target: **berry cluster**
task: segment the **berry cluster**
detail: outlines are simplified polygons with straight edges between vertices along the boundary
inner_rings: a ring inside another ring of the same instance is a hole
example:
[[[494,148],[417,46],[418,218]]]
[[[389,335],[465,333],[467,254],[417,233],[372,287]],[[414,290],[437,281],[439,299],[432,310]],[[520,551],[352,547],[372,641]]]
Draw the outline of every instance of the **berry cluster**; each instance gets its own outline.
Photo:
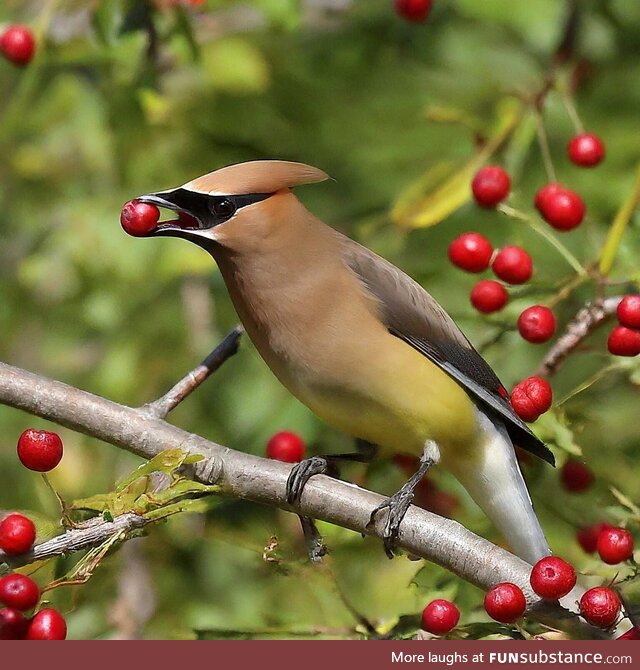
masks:
[[[10,25],[4,29],[0,35],[0,55],[4,56],[7,60],[18,66],[25,66],[31,61],[35,54],[36,48],[36,44],[34,36],[30,29],[22,25]]]
[[[640,354],[640,295],[635,294],[631,294],[623,297],[617,308],[617,316],[619,323],[611,332],[608,339],[608,349],[611,354],[622,356],[635,356]]]
[[[576,535],[576,539],[585,552],[591,554],[597,551],[602,561],[607,564],[614,565],[632,559],[634,550],[634,541],[630,532],[625,529],[612,526],[605,522],[599,522],[590,526],[579,529]],[[594,473],[583,463],[573,458],[566,461],[560,471],[560,480],[564,489],[569,492],[575,494],[583,493],[591,488],[595,480]]]
[[[62,640],[66,638],[66,623],[64,617],[56,610],[49,608],[39,610],[29,618],[25,617],[24,613],[35,609],[40,601],[40,589],[30,577],[17,573],[12,573],[0,579],[0,640],[22,639],[37,640]],[[63,443],[59,436],[53,432],[28,429],[21,434],[17,444],[18,457],[26,468],[39,472],[47,472],[57,466],[63,455]],[[30,551],[36,539],[36,528],[31,520],[19,513],[10,513],[0,520],[0,550],[9,556],[16,556]]]
[[[37,584],[28,576],[17,573],[12,573],[0,578],[0,640],[15,640],[19,639],[34,640],[65,640],[67,631],[65,619],[57,610],[49,608],[42,609],[30,617],[25,617],[24,613],[35,609],[40,601],[40,590]]]
[[[0,640],[65,640],[67,631],[66,624],[63,616],[56,610],[50,608],[42,609],[27,619],[24,613],[35,609],[40,600],[40,590],[36,583],[29,577],[18,573],[13,573],[0,578],[0,605],[4,605],[0,610]]]
[[[570,564],[557,556],[549,556],[539,560],[531,570],[530,583],[532,589],[541,599],[556,600],[569,594],[577,583],[576,569]],[[521,588],[510,582],[502,582],[492,587],[484,596],[484,609],[490,617],[501,623],[513,623],[526,612],[526,598]],[[579,603],[580,612],[586,621],[595,626],[608,628],[618,620],[622,604],[615,591],[609,587],[594,587],[583,593]],[[631,559],[633,555],[633,539],[628,531],[603,524],[597,538],[597,549],[603,561],[609,564],[615,564]],[[425,607],[422,614],[422,629],[436,635],[448,634],[457,625],[460,615],[458,608],[448,600],[434,600]],[[618,639],[637,639],[638,632],[628,632]]]
[[[516,245],[508,245],[494,253],[494,249],[487,238],[476,232],[469,232],[461,235],[450,243],[449,250],[449,259],[456,266],[468,272],[479,273],[491,268],[496,277],[506,284],[520,285],[529,281],[533,274],[533,261],[528,252]],[[511,184],[509,176],[504,169],[498,166],[486,166],[479,170],[473,178],[471,186],[476,203],[483,208],[494,208],[508,196]],[[517,326],[522,337],[532,343],[544,343],[552,337],[556,329],[556,321],[553,313],[547,306],[535,305],[524,310],[518,319]],[[492,313],[503,309],[508,301],[508,293],[504,285],[494,280],[481,280],[471,289],[470,300],[475,309],[483,313]]]

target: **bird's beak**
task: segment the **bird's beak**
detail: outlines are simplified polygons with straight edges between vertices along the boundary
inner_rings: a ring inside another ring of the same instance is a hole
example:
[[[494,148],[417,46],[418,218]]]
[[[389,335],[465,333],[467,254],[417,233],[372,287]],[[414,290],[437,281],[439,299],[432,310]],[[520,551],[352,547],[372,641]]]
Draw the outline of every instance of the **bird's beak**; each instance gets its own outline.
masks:
[[[157,224],[156,228],[149,232],[149,236],[167,236],[187,238],[196,237],[208,237],[205,227],[204,222],[192,213],[178,204],[175,197],[176,193],[174,189],[140,196],[136,199],[142,202],[154,205],[160,208],[175,211],[178,215],[176,219],[161,222]]]

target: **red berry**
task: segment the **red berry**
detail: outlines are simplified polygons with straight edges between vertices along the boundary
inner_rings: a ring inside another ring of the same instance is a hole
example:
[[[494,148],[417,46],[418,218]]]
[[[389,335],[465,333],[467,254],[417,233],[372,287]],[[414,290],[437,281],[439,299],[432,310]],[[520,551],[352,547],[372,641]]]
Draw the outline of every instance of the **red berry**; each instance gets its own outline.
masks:
[[[550,384],[545,380],[539,377],[530,377],[518,383],[513,389],[511,395],[511,403],[514,410],[521,419],[527,422],[533,422],[542,414],[546,412],[552,405],[552,390]]]
[[[583,463],[574,459],[570,459],[565,462],[560,471],[560,476],[563,487],[568,491],[572,493],[581,493],[589,489],[595,480],[593,472]]]
[[[553,227],[558,230],[564,231],[568,231],[580,225],[584,217],[586,209],[582,198],[575,192],[565,188],[561,187],[552,192],[549,192],[541,201],[540,211],[544,219]]]
[[[574,567],[557,556],[547,556],[538,561],[531,572],[530,579],[531,586],[536,594],[545,599],[558,599],[568,594],[576,584],[577,576]]]
[[[449,601],[444,599],[436,599],[429,603],[424,609],[422,613],[421,624],[421,628],[426,631],[435,635],[443,635],[448,633],[455,628],[458,623],[460,617],[460,613],[456,605]]]
[[[492,245],[485,237],[478,233],[470,232],[461,235],[452,241],[449,247],[448,253],[450,261],[456,266],[469,272],[476,273],[484,271],[488,268],[493,251]]]
[[[470,298],[471,304],[479,311],[483,313],[490,313],[501,310],[505,306],[508,301],[508,294],[505,288],[498,282],[491,280],[481,280],[475,284],[471,291]]]
[[[26,634],[25,639],[30,640],[66,640],[67,628],[64,617],[57,611],[53,609],[43,609],[36,614],[31,620]]]
[[[18,456],[23,465],[29,469],[40,472],[47,472],[56,467],[62,458],[63,454],[63,444],[61,438],[57,433],[43,430],[27,429],[21,435],[17,444],[17,450]]]
[[[582,615],[588,623],[598,627],[607,628],[614,624],[620,611],[621,605],[619,597],[612,589],[605,587],[596,587],[590,589],[584,593],[580,600],[579,607]]]
[[[498,166],[487,166],[480,169],[473,178],[471,186],[474,197],[478,205],[485,208],[493,208],[508,196],[511,186],[510,177],[504,169]]]
[[[517,322],[517,326],[521,336],[527,341],[533,343],[543,343],[549,340],[553,335],[556,329],[556,320],[552,310],[547,307],[539,305],[534,305],[524,310],[520,315]]]
[[[624,326],[616,326],[609,335],[607,344],[609,352],[614,355],[630,357],[637,356],[640,352],[640,330],[631,329]]]
[[[618,640],[640,640],[640,627],[633,627],[615,639]]]
[[[582,167],[593,167],[599,164],[605,158],[605,146],[601,139],[596,135],[589,133],[580,133],[572,138],[568,144],[567,149],[570,160],[575,164]]]
[[[492,266],[493,272],[501,279],[511,284],[522,284],[526,282],[531,278],[533,271],[533,264],[531,256],[522,248],[514,245],[515,246],[506,246],[499,251],[494,260]]]
[[[636,294],[630,294],[623,297],[617,308],[617,316],[620,323],[623,326],[634,329],[640,329],[640,295]]]
[[[12,25],[7,27],[0,37],[0,53],[13,63],[20,66],[27,65],[32,59],[35,53],[36,46],[34,37],[30,29],[22,25]]]
[[[287,431],[282,431],[273,435],[269,440],[266,447],[266,454],[268,458],[290,463],[300,462],[304,457],[305,449],[305,444],[301,437],[295,433]]]
[[[35,527],[32,521],[26,517],[16,512],[5,517],[0,523],[0,550],[4,551],[7,555],[16,555],[24,553],[30,550],[35,540],[36,532]]]
[[[632,536],[626,529],[610,527],[602,530],[598,537],[597,544],[597,549],[602,561],[610,565],[614,565],[628,560],[632,558],[634,550],[634,541]]]
[[[551,182],[541,187],[537,192],[535,196],[534,204],[536,208],[541,213],[547,200],[563,189],[562,185],[556,182]]]
[[[154,205],[142,202],[137,200],[133,200],[124,205],[121,212],[120,221],[123,229],[129,234],[133,236],[144,236],[153,230],[157,225],[160,215],[159,209]]]
[[[411,22],[424,22],[427,18],[433,6],[433,0],[395,0],[395,10],[398,15],[399,16]]]
[[[0,640],[18,640],[23,638],[27,630],[29,623],[19,611],[9,608],[0,608]]]
[[[526,607],[526,601],[523,592],[516,584],[505,582],[496,585],[486,593],[484,600],[484,607],[488,615],[495,620],[504,623],[511,623],[515,621],[524,614]]]
[[[18,573],[13,573],[0,578],[0,602],[9,607],[22,611],[30,610],[36,606],[40,597],[40,592],[38,586],[33,580],[26,576]]]
[[[603,530],[612,527],[604,521],[591,526],[580,529],[576,535],[576,539],[584,551],[591,554],[595,552],[597,548],[598,537]]]

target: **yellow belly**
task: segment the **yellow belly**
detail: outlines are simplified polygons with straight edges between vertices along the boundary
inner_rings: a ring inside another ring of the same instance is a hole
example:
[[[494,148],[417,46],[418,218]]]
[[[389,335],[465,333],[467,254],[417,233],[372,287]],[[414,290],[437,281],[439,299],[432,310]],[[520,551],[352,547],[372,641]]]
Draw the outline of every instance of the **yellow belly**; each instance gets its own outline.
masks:
[[[342,369],[335,379],[325,375],[297,375],[290,369],[282,380],[297,397],[321,418],[343,431],[381,446],[383,454],[404,453],[420,455],[426,440],[433,440],[438,444],[444,464],[449,456],[458,456],[474,446],[478,431],[474,404],[468,395],[455,381],[429,360],[399,339],[386,332],[376,339],[358,343],[348,360],[348,369]]]

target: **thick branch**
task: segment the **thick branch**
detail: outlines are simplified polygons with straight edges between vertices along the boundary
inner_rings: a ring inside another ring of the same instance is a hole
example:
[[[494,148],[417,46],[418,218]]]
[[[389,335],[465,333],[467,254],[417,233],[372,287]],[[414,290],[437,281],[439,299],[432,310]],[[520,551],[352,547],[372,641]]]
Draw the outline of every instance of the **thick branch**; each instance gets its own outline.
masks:
[[[242,326],[236,326],[202,362],[202,363],[189,373],[172,387],[164,396],[144,406],[145,411],[158,418],[165,418],[181,402],[194,391],[213,373],[238,351],[240,338],[243,332]]]
[[[150,458],[167,449],[178,447],[206,458],[194,466],[191,475],[203,483],[220,485],[225,494],[296,512],[359,532],[381,537],[385,518],[380,518],[373,528],[367,527],[371,512],[383,500],[381,496],[348,483],[322,476],[314,477],[307,485],[300,505],[294,508],[286,502],[285,486],[291,465],[232,450],[180,429],[137,409],[126,407],[55,381],[0,363],[0,402],[52,421],[128,450],[144,458]],[[505,550],[474,534],[455,521],[443,518],[413,506],[409,510],[400,529],[398,545],[412,554],[431,560],[484,590],[501,581],[512,581],[522,588],[527,598],[529,616],[547,624],[589,638],[607,637],[606,633],[592,628],[556,604],[542,601],[532,592],[529,583],[530,565]],[[563,600],[565,607],[575,609],[576,593],[572,593]]]
[[[556,373],[563,361],[604,321],[615,312],[622,296],[613,296],[596,303],[587,305],[579,311],[564,333],[556,342],[544,358],[535,374],[539,376],[550,376]]]

